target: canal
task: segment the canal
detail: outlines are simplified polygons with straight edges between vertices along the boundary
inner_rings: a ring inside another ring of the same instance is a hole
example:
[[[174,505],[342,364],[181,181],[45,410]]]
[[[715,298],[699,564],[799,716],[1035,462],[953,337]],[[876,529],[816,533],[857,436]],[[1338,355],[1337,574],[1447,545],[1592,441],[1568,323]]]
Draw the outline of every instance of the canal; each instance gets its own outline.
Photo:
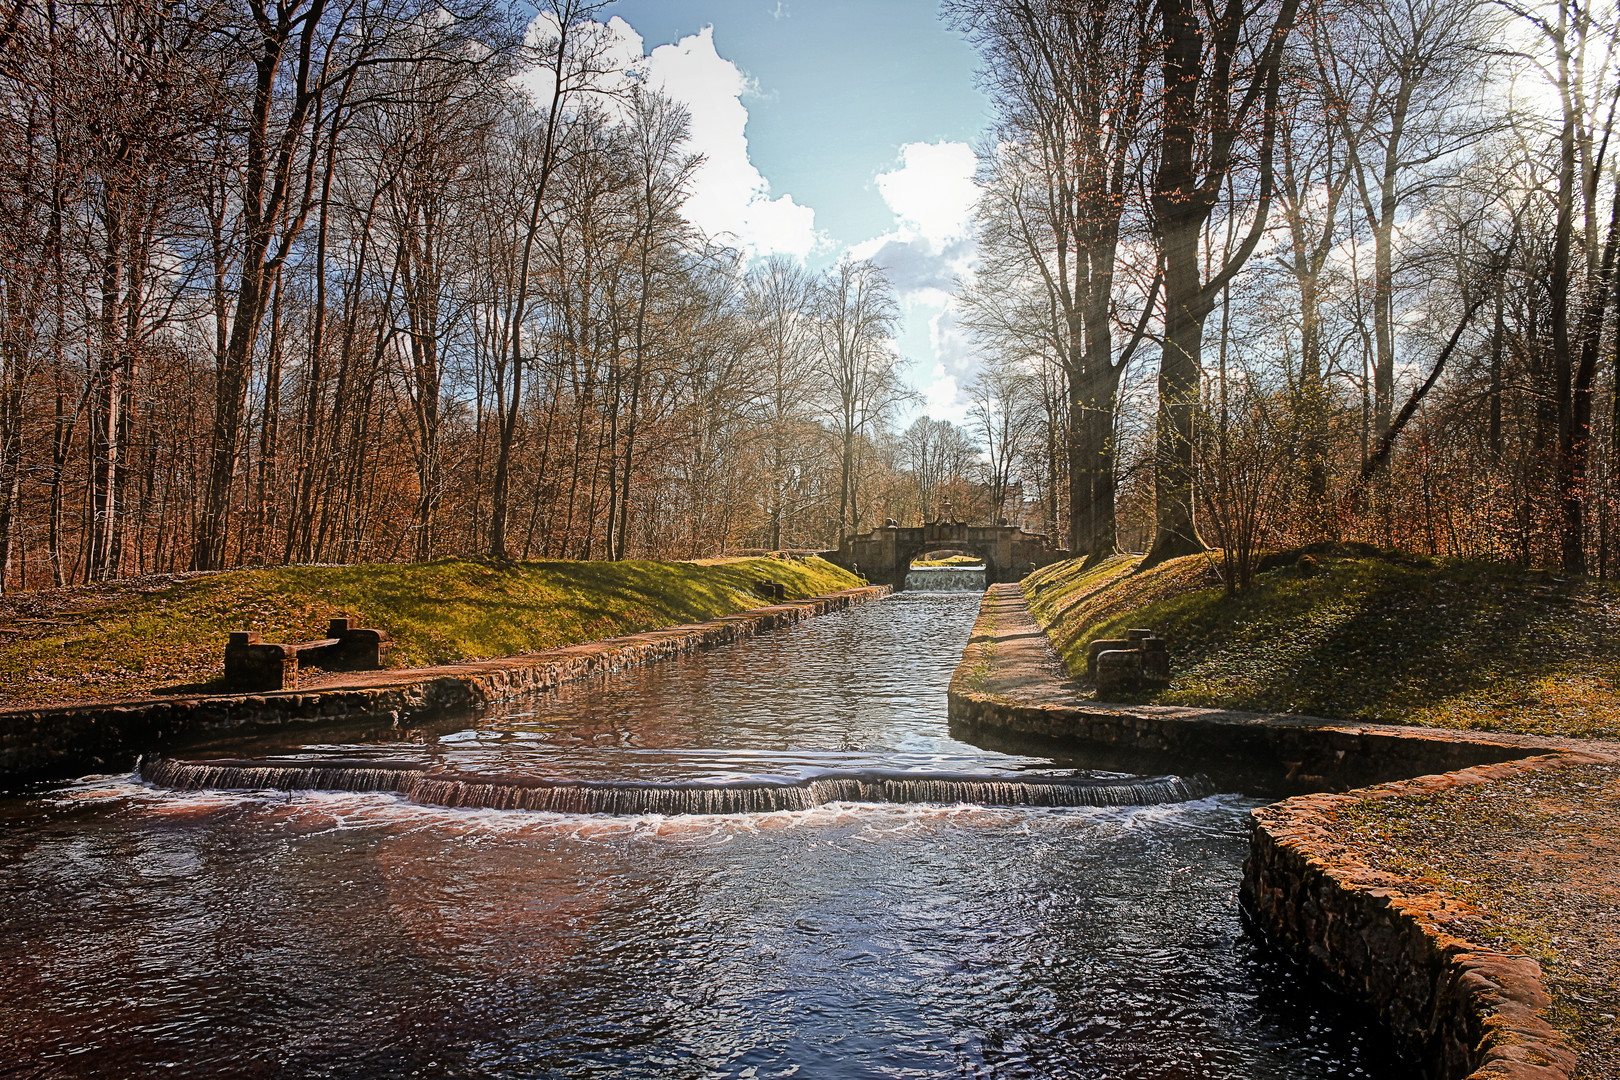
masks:
[[[327,729],[188,752],[189,764],[147,774],[187,785],[216,757],[267,776],[320,766],[340,790],[189,790],[128,776],[92,777],[0,803],[0,1076],[489,1077],[915,1077],[1392,1078],[1405,1076],[1376,1031],[1303,982],[1242,931],[1235,902],[1251,798],[1199,788],[1197,781],[1090,774],[1061,759],[992,753],[950,738],[945,692],[982,594],[908,592],[730,647],[407,730]],[[568,813],[445,806],[472,790],[583,792],[619,813]],[[923,801],[931,778],[945,777],[983,801]],[[740,790],[756,801],[748,813],[685,813]],[[405,771],[434,782],[382,791],[369,778]]]

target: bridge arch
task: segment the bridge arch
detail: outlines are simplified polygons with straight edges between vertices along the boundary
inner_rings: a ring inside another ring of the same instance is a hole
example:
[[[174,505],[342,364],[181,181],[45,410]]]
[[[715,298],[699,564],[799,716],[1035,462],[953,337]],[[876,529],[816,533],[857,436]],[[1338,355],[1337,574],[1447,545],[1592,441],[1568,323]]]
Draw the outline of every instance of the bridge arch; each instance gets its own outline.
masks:
[[[886,525],[846,538],[835,552],[823,553],[831,562],[860,573],[873,582],[887,583],[900,590],[913,559],[924,552],[950,549],[977,555],[985,561],[987,583],[1017,581],[1037,568],[1066,557],[1068,552],[1054,546],[1045,535],[1027,533],[1017,526],[979,526],[953,521],[929,522],[917,527],[902,527],[890,520]]]
[[[943,559],[957,556],[974,557],[982,557],[973,552],[966,551],[955,547],[947,547],[926,550],[913,557],[913,562],[920,558],[926,561]]]
[[[1016,578],[1004,578],[997,563],[995,544],[966,542],[954,543],[945,548],[930,545],[925,541],[914,541],[907,547],[897,547],[894,559],[893,573],[899,577],[900,583],[896,585],[897,590],[903,586],[903,581],[914,560],[921,555],[936,550],[946,550],[976,556],[984,562],[986,583],[994,583],[1005,580],[1016,580]]]

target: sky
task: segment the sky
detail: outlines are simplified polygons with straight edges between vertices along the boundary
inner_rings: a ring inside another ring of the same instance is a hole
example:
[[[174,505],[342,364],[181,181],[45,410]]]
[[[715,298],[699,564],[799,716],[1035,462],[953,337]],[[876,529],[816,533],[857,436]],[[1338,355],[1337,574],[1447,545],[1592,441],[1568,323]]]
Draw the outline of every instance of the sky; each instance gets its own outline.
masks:
[[[955,323],[949,300],[956,277],[970,267],[973,148],[989,119],[988,103],[973,82],[978,56],[942,19],[936,0],[616,0],[597,13],[617,29],[627,54],[646,53],[649,79],[692,112],[692,149],[707,156],[686,209],[693,223],[757,256],[785,253],[820,271],[847,254],[872,259],[887,271],[901,303],[903,322],[897,343],[921,402],[910,412],[963,422],[967,408],[962,390],[977,367],[971,347]]]

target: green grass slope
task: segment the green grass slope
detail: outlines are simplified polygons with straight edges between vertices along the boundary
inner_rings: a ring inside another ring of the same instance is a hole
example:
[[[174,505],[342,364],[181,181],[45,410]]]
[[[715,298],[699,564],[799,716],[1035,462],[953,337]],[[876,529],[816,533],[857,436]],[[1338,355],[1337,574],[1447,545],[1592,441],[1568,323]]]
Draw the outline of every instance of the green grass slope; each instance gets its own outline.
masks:
[[[1567,580],[1500,564],[1338,548],[1316,554],[1309,571],[1291,563],[1262,574],[1248,593],[1227,597],[1210,560],[1202,555],[1171,561],[1143,574],[1132,574],[1136,560],[1121,556],[1087,570],[1072,561],[1034,573],[1023,585],[1035,613],[1072,673],[1083,675],[1086,647],[1092,639],[1118,637],[1130,626],[1151,627],[1168,639],[1172,669],[1171,689],[1142,700],[1243,709],[1288,711],[1342,719],[1597,737],[1620,737],[1620,590],[1588,579]]]
[[[0,598],[0,705],[37,704],[141,695],[174,684],[204,684],[220,675],[225,634],[232,629],[258,630],[267,641],[303,641],[322,637],[329,617],[345,613],[390,633],[396,644],[391,666],[420,666],[510,655],[718,617],[763,605],[751,586],[761,578],[784,583],[789,598],[803,598],[861,584],[854,576],[816,557],[802,561],[756,558],[686,562],[530,562],[496,566],[457,560],[411,565],[280,567],[147,579]]]

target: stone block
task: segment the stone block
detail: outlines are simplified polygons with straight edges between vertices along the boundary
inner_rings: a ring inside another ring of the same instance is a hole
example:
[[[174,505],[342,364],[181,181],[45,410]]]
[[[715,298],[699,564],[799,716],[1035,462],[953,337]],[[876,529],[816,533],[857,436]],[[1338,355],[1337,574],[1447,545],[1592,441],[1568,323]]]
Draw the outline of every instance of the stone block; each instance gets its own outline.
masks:
[[[1095,681],[1099,699],[1106,700],[1118,693],[1134,689],[1141,682],[1143,667],[1143,653],[1133,649],[1112,649],[1097,653],[1095,669]]]
[[[227,643],[225,657],[225,680],[232,688],[248,690],[279,690],[296,688],[298,664],[296,653],[279,644],[262,643],[259,633],[247,632],[232,632]]]
[[[1095,682],[1097,675],[1097,659],[1102,652],[1110,650],[1126,650],[1134,648],[1134,642],[1128,638],[1122,639],[1099,639],[1092,641],[1088,647],[1087,675],[1090,680]]]
[[[316,654],[310,657],[310,663],[331,670],[375,670],[384,666],[392,649],[391,637],[385,632],[377,629],[352,626],[354,620],[344,620],[352,625],[330,637],[336,643],[320,648]],[[333,629],[338,628],[334,620]]]
[[[273,691],[297,689],[300,664],[332,670],[374,670],[383,666],[392,647],[391,638],[386,632],[357,626],[355,618],[341,617],[330,620],[327,639],[296,644],[265,643],[258,632],[236,631],[228,636],[225,659],[225,681],[231,688],[240,690]]]
[[[1166,643],[1149,629],[1134,628],[1129,630],[1127,638],[1094,640],[1088,647],[1088,675],[1096,686],[1098,700],[1108,700],[1123,692],[1145,689],[1164,689],[1171,681]]]

